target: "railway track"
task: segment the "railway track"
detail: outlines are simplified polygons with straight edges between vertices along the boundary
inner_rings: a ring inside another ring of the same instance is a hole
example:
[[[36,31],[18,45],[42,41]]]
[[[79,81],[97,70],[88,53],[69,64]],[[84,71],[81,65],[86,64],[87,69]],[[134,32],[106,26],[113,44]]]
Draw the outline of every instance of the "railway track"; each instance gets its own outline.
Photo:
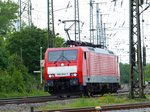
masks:
[[[30,97],[16,98],[2,99],[0,99],[0,106],[8,104],[16,104],[31,103],[39,103],[51,101],[55,101],[64,100],[68,99],[79,98],[79,96],[69,97],[71,98],[67,98],[63,97],[65,98],[60,98],[56,96],[37,96],[35,97]]]
[[[103,112],[107,111],[122,110],[127,110],[141,108],[146,108],[150,107],[150,102],[142,102],[144,103],[139,103],[129,104],[115,105],[108,106],[104,106],[90,107],[82,108],[68,109],[53,110],[46,110],[38,111],[34,111],[33,107],[32,109],[31,107],[31,112]]]
[[[39,103],[51,101],[68,100],[67,99],[81,98],[79,97],[81,96],[73,96],[69,98],[65,97],[64,98],[60,98],[56,96],[38,96],[34,97],[30,97],[16,98],[2,99],[0,99],[0,106],[8,104],[16,104],[31,103]],[[128,91],[117,91],[119,92],[115,94],[110,94],[112,95],[116,95],[114,96],[121,95],[128,95]],[[146,91],[145,93],[149,94],[150,92],[150,91]],[[94,97],[98,97],[101,95],[94,95],[96,96],[92,96]]]

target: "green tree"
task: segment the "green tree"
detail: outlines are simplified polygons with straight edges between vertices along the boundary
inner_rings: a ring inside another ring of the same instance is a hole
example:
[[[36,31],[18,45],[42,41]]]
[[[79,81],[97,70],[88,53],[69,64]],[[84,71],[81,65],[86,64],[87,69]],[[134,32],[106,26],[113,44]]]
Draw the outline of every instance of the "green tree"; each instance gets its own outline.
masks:
[[[10,52],[10,54],[14,54],[15,53],[19,56],[20,56],[23,62],[28,69],[30,73],[33,73],[34,70],[39,70],[40,51],[40,47],[44,48],[43,49],[43,55],[47,47],[47,32],[44,30],[42,30],[38,28],[34,27],[30,28],[27,27],[23,29],[20,30],[22,31],[16,32],[13,34],[12,35],[8,40],[7,38],[7,48]]]
[[[18,5],[10,0],[4,1],[0,0],[0,35],[5,35],[8,31],[12,30],[13,26],[13,24],[17,18],[17,14],[16,16],[19,7],[18,6]]]
[[[10,54],[16,53],[19,57],[20,56],[23,61],[23,62],[28,69],[30,73],[33,73],[34,70],[39,70],[40,68],[39,69],[40,51],[40,47],[44,48],[43,49],[43,58],[45,53],[45,52],[47,48],[47,30],[43,30],[35,27],[28,28],[30,27],[26,27],[17,32],[14,32],[11,36],[11,37],[7,39],[7,48],[10,52]],[[63,45],[64,41],[65,40],[60,37],[56,37],[55,39],[56,45],[55,43],[55,47],[61,47]]]
[[[1,35],[0,37],[0,68],[2,69],[6,69],[6,68],[8,64],[8,54],[6,50],[5,49],[5,42],[3,37]]]
[[[12,78],[11,78],[6,70],[1,70],[0,68],[0,93],[5,92],[5,93],[10,92],[11,88],[10,90],[12,83]]]
[[[0,92],[6,93],[17,92],[21,93],[26,92],[30,92],[31,87],[32,83],[31,77],[28,73],[28,71],[26,67],[25,67],[21,61],[20,57],[15,54],[12,55],[8,58],[9,62],[9,64],[7,68],[7,71],[6,69],[4,70],[0,70]]]
[[[121,83],[128,83],[129,81],[129,72],[130,68],[129,70],[129,64],[126,64],[120,63],[120,71]]]
[[[146,81],[150,82],[150,64],[147,64],[144,69],[145,81]]]
[[[12,77],[13,81],[13,83],[15,87],[12,88],[18,92],[22,92],[26,91],[24,92],[29,92],[31,88],[32,82],[31,77],[28,72],[28,69],[24,66],[22,61],[20,57],[16,54],[14,54],[10,56],[9,59],[10,64],[9,65],[7,70],[8,74]]]
[[[55,43],[54,47],[63,47],[64,42],[65,42],[64,38],[63,38],[59,36],[58,36],[56,37],[55,38],[54,43]]]

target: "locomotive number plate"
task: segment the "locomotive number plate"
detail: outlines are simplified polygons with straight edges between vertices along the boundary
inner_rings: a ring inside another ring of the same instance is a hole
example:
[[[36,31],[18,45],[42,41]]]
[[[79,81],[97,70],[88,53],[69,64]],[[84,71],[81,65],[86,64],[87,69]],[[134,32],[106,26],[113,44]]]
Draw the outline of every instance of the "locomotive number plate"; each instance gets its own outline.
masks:
[[[57,76],[69,76],[69,74],[67,73],[57,73]]]

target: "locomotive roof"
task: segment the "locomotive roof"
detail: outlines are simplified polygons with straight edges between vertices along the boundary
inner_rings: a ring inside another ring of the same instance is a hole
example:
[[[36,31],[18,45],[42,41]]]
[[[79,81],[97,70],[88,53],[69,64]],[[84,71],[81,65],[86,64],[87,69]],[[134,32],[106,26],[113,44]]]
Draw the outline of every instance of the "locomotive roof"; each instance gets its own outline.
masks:
[[[82,46],[79,46],[75,47],[68,47],[54,48],[49,48],[47,49],[48,51],[53,50],[51,51],[58,50],[64,50],[69,49],[67,50],[76,49],[80,49],[80,48],[84,51],[90,51],[104,54],[115,54],[111,51],[106,49],[98,48],[90,47]]]
[[[99,48],[87,47],[85,47],[89,50],[97,53],[108,54],[115,54],[111,51],[106,49]]]

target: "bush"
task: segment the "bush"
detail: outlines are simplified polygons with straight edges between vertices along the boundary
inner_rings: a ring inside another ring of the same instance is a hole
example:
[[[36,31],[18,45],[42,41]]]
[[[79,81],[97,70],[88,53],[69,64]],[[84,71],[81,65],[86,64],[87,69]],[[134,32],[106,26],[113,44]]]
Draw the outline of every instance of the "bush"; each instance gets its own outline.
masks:
[[[0,70],[0,92],[17,92],[21,93],[25,92],[29,92],[31,88],[32,82],[31,77],[28,73],[28,70],[27,69],[23,64],[18,56],[14,54],[15,55],[10,56],[10,58],[8,59],[10,63],[8,67],[7,66],[7,70]]]

